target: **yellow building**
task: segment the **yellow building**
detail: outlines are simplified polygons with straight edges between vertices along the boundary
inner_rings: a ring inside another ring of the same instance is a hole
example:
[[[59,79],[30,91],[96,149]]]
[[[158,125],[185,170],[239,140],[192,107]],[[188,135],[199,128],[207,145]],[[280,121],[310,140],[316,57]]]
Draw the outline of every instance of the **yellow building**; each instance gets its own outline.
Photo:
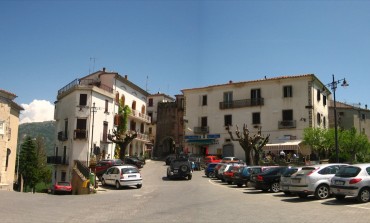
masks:
[[[17,96],[9,92],[0,89],[0,190],[13,190],[13,184],[15,176],[15,166],[17,150],[17,142],[19,122],[19,117],[20,111],[24,109],[19,105],[13,101]]]

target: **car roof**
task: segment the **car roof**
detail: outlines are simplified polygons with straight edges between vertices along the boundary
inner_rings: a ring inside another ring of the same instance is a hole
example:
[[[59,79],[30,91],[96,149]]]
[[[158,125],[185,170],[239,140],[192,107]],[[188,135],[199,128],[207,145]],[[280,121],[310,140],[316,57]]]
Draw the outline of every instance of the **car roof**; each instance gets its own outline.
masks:
[[[370,167],[370,163],[363,163],[359,164],[354,164],[348,165],[350,168],[350,166],[361,167]]]
[[[313,168],[317,169],[319,168],[323,168],[334,165],[347,165],[349,164],[341,163],[328,163],[326,164],[318,164],[314,165],[304,166],[304,168]]]
[[[120,168],[118,169],[125,168],[136,168],[137,170],[137,167],[133,165],[129,164],[125,164],[125,165],[114,166],[110,168]]]

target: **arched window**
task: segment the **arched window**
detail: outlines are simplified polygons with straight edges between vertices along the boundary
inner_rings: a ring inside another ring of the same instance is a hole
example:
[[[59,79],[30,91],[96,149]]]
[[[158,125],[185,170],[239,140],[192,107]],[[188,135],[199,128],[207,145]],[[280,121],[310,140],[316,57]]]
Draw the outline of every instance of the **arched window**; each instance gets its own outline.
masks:
[[[136,110],[136,101],[133,101],[132,104],[132,110]]]
[[[145,114],[146,113],[146,109],[145,105],[143,105],[141,111],[142,114]]]
[[[116,92],[115,102],[116,101],[118,104],[119,102],[119,92]]]
[[[123,107],[125,104],[125,96],[123,95],[122,94],[120,104],[121,102]]]

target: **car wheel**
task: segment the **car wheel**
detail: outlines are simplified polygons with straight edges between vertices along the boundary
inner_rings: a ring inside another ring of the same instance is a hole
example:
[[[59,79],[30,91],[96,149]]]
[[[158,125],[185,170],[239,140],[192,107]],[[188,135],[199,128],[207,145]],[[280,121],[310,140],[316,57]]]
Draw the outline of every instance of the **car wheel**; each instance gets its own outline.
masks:
[[[208,178],[210,177],[208,172],[206,175],[207,179]]]
[[[137,189],[140,189],[142,186],[142,184],[138,184],[137,187]]]
[[[315,193],[315,198],[318,199],[325,199],[329,197],[330,193],[329,187],[327,185],[323,184],[321,185],[320,185],[316,188]]]
[[[344,200],[345,196],[346,195],[335,195],[336,200]]]
[[[192,179],[192,175],[188,175],[187,179],[190,180]]]
[[[304,199],[305,197],[306,199],[308,195],[303,193],[298,193],[298,197]]]
[[[361,203],[365,203],[369,201],[370,197],[370,192],[369,188],[364,188],[362,189],[361,189],[357,197],[357,201],[359,201]]]
[[[101,182],[104,187],[106,184],[105,180],[102,178]]]
[[[279,192],[280,190],[280,183],[279,182],[276,182],[272,183],[272,184],[270,188],[271,191],[275,193]]]
[[[120,189],[121,187],[120,183],[117,181],[116,180],[116,185],[115,183],[116,189]]]
[[[215,173],[214,172],[210,172],[209,175],[210,178],[214,178],[215,177]]]

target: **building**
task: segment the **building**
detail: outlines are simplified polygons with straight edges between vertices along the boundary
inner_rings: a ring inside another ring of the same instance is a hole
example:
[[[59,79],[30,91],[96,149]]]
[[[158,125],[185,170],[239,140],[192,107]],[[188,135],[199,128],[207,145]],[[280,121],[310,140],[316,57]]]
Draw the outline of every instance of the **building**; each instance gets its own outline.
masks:
[[[155,142],[153,156],[156,157],[163,157],[172,153],[178,153],[185,150],[183,149],[184,135],[184,99],[183,95],[176,95],[176,101],[170,102],[170,101],[158,103],[156,129]]]
[[[148,104],[147,110],[148,116],[151,117],[151,122],[148,126],[148,136],[149,134],[151,148],[153,149],[156,143],[157,122],[158,112],[158,105],[161,103],[165,103],[169,102],[170,103],[175,102],[175,99],[165,94],[158,92],[159,93],[149,95],[148,97],[147,106]],[[155,156],[154,155],[154,150],[152,150],[151,157]]]
[[[336,101],[337,119],[337,125],[338,129],[344,129],[348,130],[352,128],[356,129],[358,133],[362,133],[366,135],[370,141],[370,111],[365,104],[365,108],[361,108],[361,104],[354,105],[350,105],[345,103]],[[334,101],[330,101],[329,114],[329,128],[335,128],[334,109]]]
[[[59,90],[55,104],[55,113],[57,141],[55,143],[55,152],[53,156],[48,157],[48,163],[53,164],[55,168],[54,169],[53,181],[70,181],[72,177],[72,169],[76,160],[87,166],[100,159],[109,158],[114,158],[116,145],[108,140],[108,136],[115,128],[117,124],[115,116],[118,112],[118,103],[121,100],[132,109],[128,122],[128,131],[138,131],[138,136],[132,141],[127,149],[127,155],[132,155],[143,156],[147,151],[147,145],[150,141],[146,131],[146,126],[151,122],[151,118],[147,114],[147,105],[146,105],[148,93],[144,90],[128,80],[127,75],[122,76],[115,72],[109,72],[104,69],[93,73],[79,79],[76,79]]]
[[[252,137],[261,128],[263,136],[269,136],[269,142],[263,149],[267,151],[277,152],[281,150],[293,150],[307,156],[310,152],[302,144],[303,130],[308,127],[320,127],[325,128],[329,127],[328,118],[329,108],[328,99],[330,92],[320,80],[313,74],[305,74],[307,75],[286,76],[241,82],[228,81],[230,83],[182,90],[185,100],[185,135],[185,150],[202,155],[213,154],[224,156],[234,156],[245,159],[243,150],[237,141],[232,141],[224,127],[229,126],[234,134],[237,125],[240,131],[245,123]]]
[[[15,171],[17,151],[17,143],[20,111],[24,110],[21,106],[14,102],[14,100],[17,96],[14,94],[0,89],[0,190],[13,190],[13,185],[15,178]]]

